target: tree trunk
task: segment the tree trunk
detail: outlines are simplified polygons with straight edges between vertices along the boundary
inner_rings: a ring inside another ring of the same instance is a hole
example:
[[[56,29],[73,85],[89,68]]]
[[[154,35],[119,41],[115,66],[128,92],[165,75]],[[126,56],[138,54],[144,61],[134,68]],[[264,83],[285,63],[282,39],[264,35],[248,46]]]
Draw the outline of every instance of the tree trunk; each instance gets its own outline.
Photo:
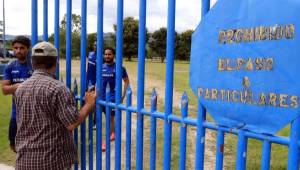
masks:
[[[127,57],[128,61],[131,61],[131,55],[128,55]]]

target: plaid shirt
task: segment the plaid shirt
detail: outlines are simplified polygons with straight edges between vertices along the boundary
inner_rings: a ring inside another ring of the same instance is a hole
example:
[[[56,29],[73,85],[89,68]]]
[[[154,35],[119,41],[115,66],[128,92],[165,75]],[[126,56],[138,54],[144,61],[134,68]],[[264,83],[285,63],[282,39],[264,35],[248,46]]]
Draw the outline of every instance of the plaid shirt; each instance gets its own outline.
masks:
[[[19,86],[15,94],[17,113],[17,124],[16,147],[17,152],[16,169],[19,170],[61,170],[67,167],[69,167],[78,160],[76,147],[72,137],[72,132],[67,129],[68,126],[76,122],[78,115],[77,107],[73,96],[69,89],[62,83],[52,78],[52,76],[44,71],[40,70],[36,70],[31,77]]]

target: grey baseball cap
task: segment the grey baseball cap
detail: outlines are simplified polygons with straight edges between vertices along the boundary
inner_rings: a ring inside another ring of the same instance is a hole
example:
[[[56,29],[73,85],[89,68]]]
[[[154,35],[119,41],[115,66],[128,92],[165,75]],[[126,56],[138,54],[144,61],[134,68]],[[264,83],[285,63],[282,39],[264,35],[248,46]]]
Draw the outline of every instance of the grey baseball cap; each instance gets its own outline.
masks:
[[[42,57],[44,56],[53,57],[57,57],[58,55],[57,49],[52,44],[48,42],[42,41],[44,42],[37,43],[32,49],[32,55],[33,57],[38,56]]]

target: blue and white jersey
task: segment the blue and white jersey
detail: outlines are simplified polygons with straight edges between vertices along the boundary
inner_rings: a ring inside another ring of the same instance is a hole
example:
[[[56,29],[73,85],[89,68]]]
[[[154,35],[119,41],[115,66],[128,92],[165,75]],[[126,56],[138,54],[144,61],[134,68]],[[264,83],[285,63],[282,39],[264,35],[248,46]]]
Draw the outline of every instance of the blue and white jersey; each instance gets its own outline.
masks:
[[[14,60],[7,65],[4,71],[4,75],[3,80],[10,80],[12,84],[21,83],[23,82],[32,75],[33,71],[32,66],[30,61],[28,61],[22,64],[17,60]],[[12,119],[16,119],[16,107],[13,98],[12,105]]]
[[[111,65],[105,63],[104,65],[103,63],[102,71],[103,85],[101,99],[104,100],[105,100],[106,91],[106,87],[109,82],[109,84],[111,97],[111,101],[115,101],[115,94],[116,88],[115,90],[116,80],[116,65],[115,63]],[[126,70],[123,66],[122,69],[122,77],[123,79],[128,77],[128,75]]]
[[[95,85],[96,81],[96,52],[90,52],[88,56],[88,57],[87,73],[86,80],[88,86],[90,81],[92,85]]]

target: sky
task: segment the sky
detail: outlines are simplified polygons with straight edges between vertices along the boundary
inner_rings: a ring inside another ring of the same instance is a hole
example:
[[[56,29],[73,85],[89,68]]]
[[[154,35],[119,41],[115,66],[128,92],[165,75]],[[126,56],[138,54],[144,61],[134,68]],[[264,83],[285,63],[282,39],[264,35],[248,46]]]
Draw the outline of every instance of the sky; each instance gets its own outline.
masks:
[[[31,0],[5,0],[5,16],[6,34],[13,35],[31,35]],[[182,32],[188,29],[195,29],[201,20],[201,0],[176,0],[176,13],[175,28],[177,32]],[[162,27],[167,27],[167,10],[168,0],[148,0],[147,3],[146,22],[146,26],[150,32],[157,30]],[[115,24],[117,20],[117,0],[104,0],[104,32],[113,32],[113,24]],[[97,0],[87,0],[87,32],[90,33],[96,32],[97,26]],[[139,0],[124,0],[124,17],[131,16],[138,20],[139,17]],[[48,31],[49,35],[54,31],[54,0],[48,0],[48,23],[49,21]],[[39,35],[42,35],[43,29],[43,0],[38,0],[38,29]],[[81,0],[72,0],[72,13],[81,15]],[[60,0],[60,20],[62,20],[63,16],[66,12],[66,0]],[[0,20],[3,20],[3,0],[0,1]],[[211,7],[215,4],[216,0],[211,0]]]

